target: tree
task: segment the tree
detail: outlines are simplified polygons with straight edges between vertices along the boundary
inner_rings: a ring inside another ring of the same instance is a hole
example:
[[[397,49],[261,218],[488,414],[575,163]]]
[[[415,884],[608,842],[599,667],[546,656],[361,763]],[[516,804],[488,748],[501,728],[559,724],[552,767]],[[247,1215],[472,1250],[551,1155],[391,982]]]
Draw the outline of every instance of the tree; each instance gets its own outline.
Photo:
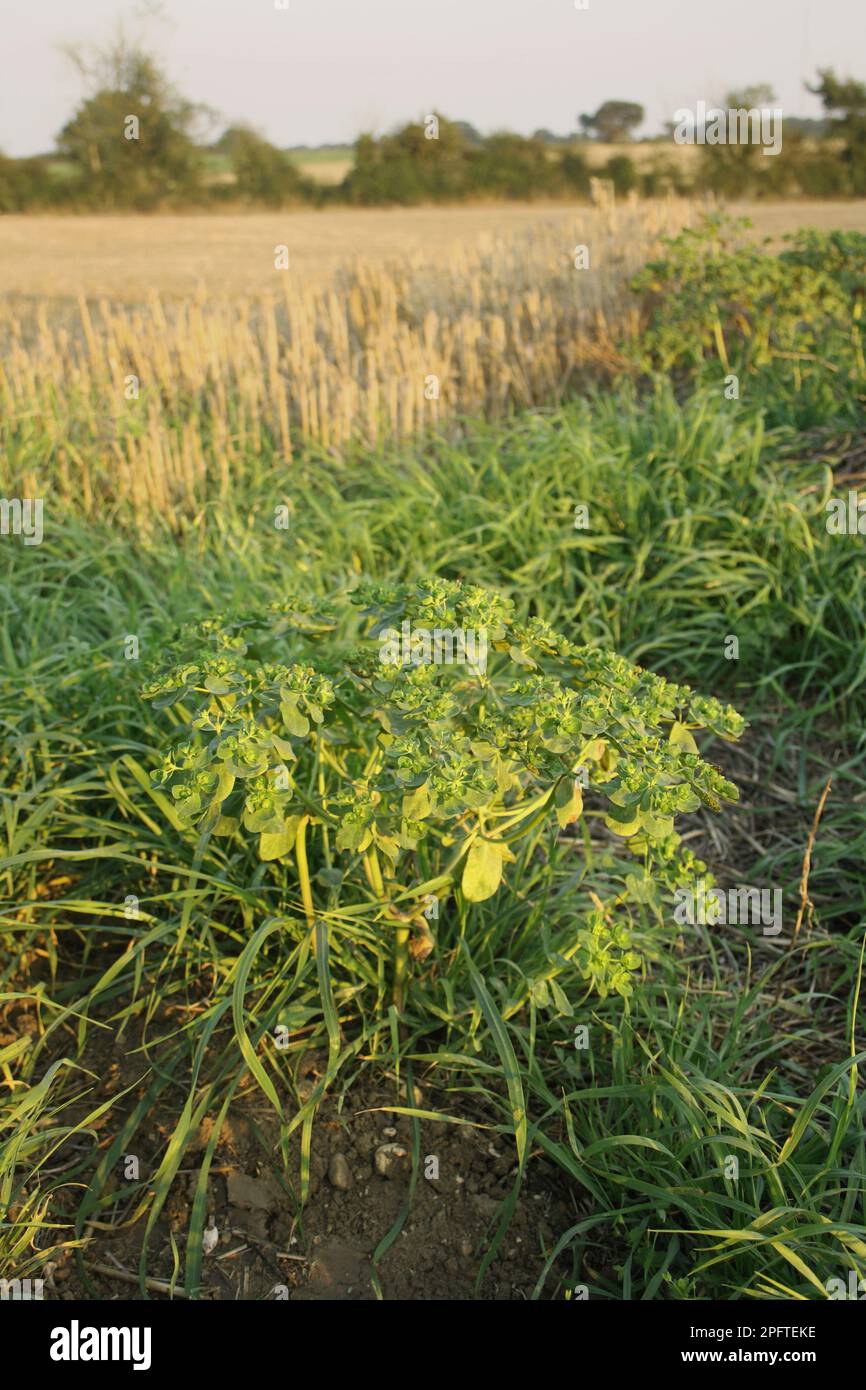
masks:
[[[627,194],[638,186],[638,175],[632,160],[627,155],[617,155],[608,160],[601,171],[601,175],[613,183],[616,194]]]
[[[608,100],[601,105],[594,115],[580,115],[580,123],[585,133],[593,132],[598,140],[605,143],[617,143],[629,141],[632,132],[644,119],[644,108],[636,103],[619,100]]]
[[[770,84],[761,83],[730,91],[726,96],[723,105],[728,109],[737,110],[744,109],[748,110],[772,107],[776,100],[775,92]]]
[[[109,44],[90,53],[72,48],[65,50],[91,91],[59,135],[58,150],[74,162],[87,201],[101,205],[150,207],[162,200],[195,195],[200,189],[202,158],[193,138],[195,126],[204,109],[187,102],[170,86],[154,57],[120,33]]]
[[[0,213],[24,211],[31,208],[49,206],[63,202],[63,184],[51,178],[48,158],[39,156],[20,159],[9,158],[0,151]]]
[[[579,151],[567,150],[564,154],[559,165],[559,175],[566,188],[569,192],[573,191],[583,195],[588,195],[590,191],[590,181],[591,177],[590,168],[584,156]]]
[[[553,191],[559,175],[558,163],[549,157],[547,148],[542,142],[506,132],[490,135],[481,151],[471,153],[471,187],[485,194],[518,199],[527,199]]]
[[[277,207],[290,201],[302,199],[310,193],[309,185],[287,155],[249,128],[237,127],[232,129],[229,150],[236,177],[237,192],[244,198]]]
[[[773,176],[778,177],[775,160],[758,159],[761,144],[746,140],[702,146],[699,182],[716,193],[731,196],[742,196],[769,188],[768,180]],[[760,111],[772,107],[777,100],[772,86],[764,82],[729,91],[724,97],[720,107],[729,111]],[[787,176],[783,169],[782,178]]]
[[[454,128],[457,133],[465,143],[472,146],[479,147],[484,144],[484,138],[473,124],[469,122],[460,120],[452,123]]]
[[[487,147],[486,143],[476,150],[465,141],[457,125],[434,113],[424,123],[414,122],[377,140],[370,134],[361,135],[356,143],[354,165],[340,187],[350,202],[373,205],[382,203],[415,204],[425,201],[453,200],[466,196],[470,157],[481,159]]]
[[[866,195],[866,84],[848,78],[839,80],[831,68],[818,71],[819,82],[816,87],[806,87],[812,93],[820,96],[826,113],[831,117],[831,129],[844,140],[842,159],[848,170],[851,192],[858,195]]]

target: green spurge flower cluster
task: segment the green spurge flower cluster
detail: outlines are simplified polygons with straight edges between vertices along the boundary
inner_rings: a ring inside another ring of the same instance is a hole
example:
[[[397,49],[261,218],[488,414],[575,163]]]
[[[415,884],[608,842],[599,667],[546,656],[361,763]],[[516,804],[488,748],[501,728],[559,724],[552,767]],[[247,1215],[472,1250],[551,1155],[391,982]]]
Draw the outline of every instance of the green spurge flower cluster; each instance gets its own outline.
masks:
[[[416,853],[423,841],[440,870],[435,881],[440,891],[458,883],[466,900],[479,903],[497,893],[517,842],[546,818],[563,830],[583,815],[585,791],[606,826],[644,858],[644,879],[632,884],[638,898],[654,861],[664,883],[676,874],[675,815],[737,798],[736,788],[699,754],[693,731],[704,728],[727,740],[739,737],[745,722],[734,710],[599,649],[575,644],[538,617],[519,621],[509,598],[468,583],[435,578],[404,586],[363,585],[334,604],[294,595],[254,619],[209,621],[187,628],[172,645],[167,663],[141,692],[158,706],[173,705],[187,728],[154,775],[184,823],[202,833],[254,835],[262,860],[294,856],[308,924],[316,922],[307,833],[314,827],[325,880],[350,892],[354,876],[373,890],[395,932],[395,999],[402,1008],[409,958],[423,959],[433,945],[421,916],[396,912],[393,901],[419,900],[430,885],[417,883]],[[640,965],[626,926],[613,922],[603,905],[580,927],[575,958],[585,979],[601,991],[630,992],[629,975]]]

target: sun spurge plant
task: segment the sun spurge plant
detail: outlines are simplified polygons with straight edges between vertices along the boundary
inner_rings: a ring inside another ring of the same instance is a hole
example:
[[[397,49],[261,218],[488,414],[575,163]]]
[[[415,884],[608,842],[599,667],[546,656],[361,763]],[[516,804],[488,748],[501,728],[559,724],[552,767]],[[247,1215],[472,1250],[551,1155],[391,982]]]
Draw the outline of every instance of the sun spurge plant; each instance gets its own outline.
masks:
[[[436,578],[411,585],[366,585],[328,605],[296,594],[256,618],[206,621],[182,632],[142,695],[159,706],[171,706],[185,733],[165,755],[154,781],[169,794],[181,822],[202,834],[253,836],[260,859],[292,861],[308,928],[315,927],[317,891],[372,894],[383,929],[393,932],[393,999],[402,1010],[412,961],[420,969],[436,946],[421,904],[431,896],[459,890],[471,904],[493,897],[516,858],[515,845],[545,821],[564,830],[589,810],[645,861],[644,878],[668,884],[679,869],[675,816],[737,797],[736,788],[699,753],[692,731],[704,728],[725,739],[737,738],[745,725],[736,711],[599,649],[575,644],[539,617],[520,620],[509,598],[473,585]],[[580,927],[575,960],[586,982],[603,992],[629,993],[631,973],[640,965],[626,925],[613,921],[601,902]]]

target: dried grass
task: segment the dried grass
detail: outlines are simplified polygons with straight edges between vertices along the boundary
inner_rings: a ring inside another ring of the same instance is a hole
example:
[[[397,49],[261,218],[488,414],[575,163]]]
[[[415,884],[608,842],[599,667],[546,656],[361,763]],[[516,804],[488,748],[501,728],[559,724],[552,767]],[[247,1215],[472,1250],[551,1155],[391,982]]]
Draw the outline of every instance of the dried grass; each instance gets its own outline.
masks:
[[[41,301],[32,312],[0,314],[0,438],[6,495],[59,497],[86,513],[130,506],[142,526],[153,514],[195,516],[206,500],[226,495],[240,467],[288,463],[303,439],[337,451],[352,441],[414,436],[468,415],[498,418],[515,408],[555,404],[578,387],[582,375],[617,366],[616,340],[634,326],[636,309],[627,289],[628,279],[657,247],[660,239],[695,220],[698,205],[676,200],[617,204],[603,195],[599,206],[575,219],[568,232],[552,222],[512,236],[485,236],[455,251],[448,264],[432,267],[420,253],[376,264],[360,261],[325,285],[298,286],[290,274],[273,274],[274,290],[254,297],[209,299],[204,291],[176,302],[152,294],[137,308],[79,296],[77,312]],[[574,246],[589,245],[590,269],[575,269]]]

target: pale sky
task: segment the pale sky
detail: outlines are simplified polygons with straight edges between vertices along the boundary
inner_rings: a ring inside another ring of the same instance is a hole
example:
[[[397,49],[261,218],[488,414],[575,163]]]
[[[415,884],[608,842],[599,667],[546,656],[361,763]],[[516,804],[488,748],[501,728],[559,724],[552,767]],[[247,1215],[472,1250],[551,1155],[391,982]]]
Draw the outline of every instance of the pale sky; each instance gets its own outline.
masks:
[[[576,129],[578,115],[613,97],[640,102],[648,114],[642,133],[658,133],[677,108],[719,101],[730,88],[769,81],[786,115],[819,115],[821,105],[802,86],[822,66],[866,81],[866,7],[863,0],[621,0],[588,0],[589,9],[578,10],[574,0],[286,0],[217,0],[14,0],[0,0],[0,150],[13,156],[49,151],[82,92],[60,49],[61,42],[105,39],[120,21],[144,34],[185,96],[216,108],[228,122],[248,121],[279,146],[349,142],[364,128],[379,132],[436,109],[452,118],[469,120],[484,132],[505,127],[526,134],[541,126],[562,134]]]

